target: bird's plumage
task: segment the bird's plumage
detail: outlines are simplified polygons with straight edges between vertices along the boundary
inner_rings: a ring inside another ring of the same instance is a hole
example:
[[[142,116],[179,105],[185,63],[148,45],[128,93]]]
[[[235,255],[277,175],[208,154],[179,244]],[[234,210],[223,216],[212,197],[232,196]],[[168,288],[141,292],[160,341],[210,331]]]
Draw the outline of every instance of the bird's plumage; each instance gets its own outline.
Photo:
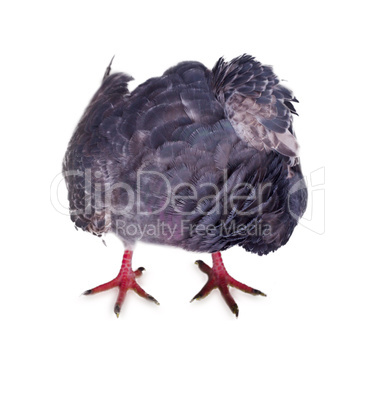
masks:
[[[237,245],[261,255],[275,250],[287,242],[306,207],[307,195],[300,168],[297,142],[292,127],[292,115],[296,112],[291,102],[295,100],[291,92],[280,84],[272,69],[262,65],[251,56],[245,55],[227,63],[221,58],[211,71],[199,62],[183,62],[169,69],[160,77],[148,80],[129,93],[127,85],[132,78],[122,73],[108,75],[88,106],[71,139],[64,159],[63,168],[68,186],[71,216],[77,227],[98,235],[112,230],[128,245],[133,245],[138,240],[181,247],[187,250],[213,253]],[[297,191],[290,193],[296,182],[301,182]]]
[[[224,105],[225,113],[237,133],[243,140],[260,151],[264,150],[268,151],[274,150],[281,154],[289,157],[292,165],[297,163],[298,151],[298,145],[292,129],[292,118],[291,113],[297,113],[291,102],[298,102],[289,89],[279,84],[278,78],[269,66],[264,66],[252,57],[244,54],[227,64],[221,57],[213,69],[215,93]]]

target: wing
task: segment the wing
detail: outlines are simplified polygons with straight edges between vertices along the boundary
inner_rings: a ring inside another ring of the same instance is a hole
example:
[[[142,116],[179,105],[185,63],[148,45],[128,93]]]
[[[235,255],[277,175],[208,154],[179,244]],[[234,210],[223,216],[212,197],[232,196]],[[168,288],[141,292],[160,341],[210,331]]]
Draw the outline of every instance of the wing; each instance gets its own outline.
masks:
[[[251,56],[243,55],[227,63],[221,58],[216,64],[212,71],[213,75],[213,85],[217,98],[223,106],[227,116],[238,135],[245,141],[258,150],[275,151],[289,158],[291,166],[298,162],[298,153],[299,147],[292,128],[292,115],[297,113],[291,102],[297,102],[290,90],[279,84],[279,80],[273,71],[271,67],[262,65]]]
[[[67,184],[71,218],[75,225],[94,234],[100,235],[108,230],[110,223],[109,216],[102,198],[97,189],[104,189],[111,173],[108,165],[111,159],[107,156],[112,153],[112,149],[116,144],[112,143],[111,135],[113,122],[121,121],[120,114],[123,108],[124,98],[129,92],[127,87],[128,83],[132,78],[125,74],[119,73],[108,76],[110,69],[109,65],[102,84],[90,102],[77,126],[68,146],[63,162],[63,173]]]

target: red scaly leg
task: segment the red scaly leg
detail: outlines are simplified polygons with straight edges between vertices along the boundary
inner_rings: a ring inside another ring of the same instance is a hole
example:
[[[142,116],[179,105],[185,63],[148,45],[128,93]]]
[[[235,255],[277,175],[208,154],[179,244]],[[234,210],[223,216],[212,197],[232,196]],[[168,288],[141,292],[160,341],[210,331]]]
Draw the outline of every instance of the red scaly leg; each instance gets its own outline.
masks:
[[[127,292],[130,289],[134,290],[138,295],[159,304],[157,300],[143,290],[137,283],[135,278],[140,276],[145,268],[141,267],[134,271],[132,270],[131,263],[132,259],[133,251],[129,250],[125,250],[120,271],[116,278],[104,284],[98,286],[92,289],[88,290],[83,293],[85,295],[90,295],[117,287],[119,287],[119,292],[115,306],[114,311],[117,316],[118,317]]]
[[[218,288],[222,296],[232,312],[238,317],[239,310],[237,305],[230,293],[228,286],[234,287],[240,290],[253,295],[267,296],[259,290],[250,287],[232,278],[227,272],[223,263],[222,257],[220,252],[216,252],[212,254],[213,266],[211,268],[201,260],[195,262],[199,266],[200,270],[208,275],[208,280],[204,287],[194,297],[191,302],[196,299],[201,299],[207,296],[213,289]]]

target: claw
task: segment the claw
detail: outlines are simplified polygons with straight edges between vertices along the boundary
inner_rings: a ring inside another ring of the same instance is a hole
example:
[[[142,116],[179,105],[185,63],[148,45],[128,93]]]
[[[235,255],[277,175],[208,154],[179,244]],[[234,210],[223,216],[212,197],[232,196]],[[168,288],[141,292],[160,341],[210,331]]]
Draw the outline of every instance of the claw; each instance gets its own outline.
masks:
[[[135,278],[140,276],[145,269],[146,268],[141,267],[134,271],[131,268],[132,251],[125,251],[123,258],[121,269],[117,277],[111,281],[104,284],[88,290],[83,293],[83,295],[89,295],[104,291],[111,289],[115,287],[119,287],[119,292],[116,303],[114,307],[114,312],[118,318],[126,295],[127,291],[130,289],[134,290],[138,295],[151,301],[159,305],[159,302],[153,297],[144,291],[136,282]]]
[[[139,277],[140,276],[142,275],[143,271],[145,271],[145,268],[143,267],[139,267],[135,272],[135,276]]]
[[[121,312],[121,307],[117,304],[115,304],[114,311],[115,315],[116,313],[117,318],[119,318],[120,310]]]
[[[238,306],[229,291],[229,285],[240,290],[253,295],[267,296],[264,293],[256,289],[250,287],[238,281],[237,281],[228,274],[224,266],[220,253],[218,252],[212,254],[213,260],[213,266],[211,268],[201,260],[195,262],[198,266],[200,270],[208,275],[208,281],[200,291],[193,297],[191,301],[198,300],[208,296],[213,289],[218,288],[227,305],[235,316],[238,317],[239,311]]]
[[[160,304],[155,298],[150,295],[149,294],[147,298],[151,301],[153,301],[156,305],[160,305]]]
[[[91,288],[90,290],[86,290],[86,291],[81,294],[83,295],[90,295],[92,291]]]

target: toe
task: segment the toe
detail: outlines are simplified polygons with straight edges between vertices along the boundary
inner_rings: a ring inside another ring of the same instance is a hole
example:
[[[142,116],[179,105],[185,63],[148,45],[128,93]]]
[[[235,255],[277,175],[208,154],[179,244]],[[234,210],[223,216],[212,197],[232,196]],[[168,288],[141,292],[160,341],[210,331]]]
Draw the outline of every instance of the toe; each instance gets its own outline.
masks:
[[[197,260],[195,263],[199,268],[201,271],[205,273],[209,276],[211,275],[211,271],[212,271],[210,267],[202,261],[201,260]]]
[[[229,291],[228,287],[226,286],[221,286],[223,287],[219,287],[219,289],[226,303],[232,312],[236,317],[238,317],[239,311],[238,305],[237,304],[232,296]]]
[[[138,295],[151,301],[158,305],[160,304],[154,297],[147,293],[136,283],[134,283],[133,288],[133,289]]]
[[[257,295],[266,296],[266,294],[256,289],[246,285],[238,281],[231,277],[230,276],[228,283],[229,285],[238,289],[246,293],[252,294],[253,295]]]
[[[119,286],[119,281],[118,277],[106,283],[93,288],[85,291],[83,294],[84,295],[89,295],[97,293],[111,289],[115,287]]]
[[[191,300],[191,302],[195,300],[198,300],[204,298],[210,294],[210,293],[216,286],[214,282],[210,280],[208,280],[208,281],[204,286]]]

